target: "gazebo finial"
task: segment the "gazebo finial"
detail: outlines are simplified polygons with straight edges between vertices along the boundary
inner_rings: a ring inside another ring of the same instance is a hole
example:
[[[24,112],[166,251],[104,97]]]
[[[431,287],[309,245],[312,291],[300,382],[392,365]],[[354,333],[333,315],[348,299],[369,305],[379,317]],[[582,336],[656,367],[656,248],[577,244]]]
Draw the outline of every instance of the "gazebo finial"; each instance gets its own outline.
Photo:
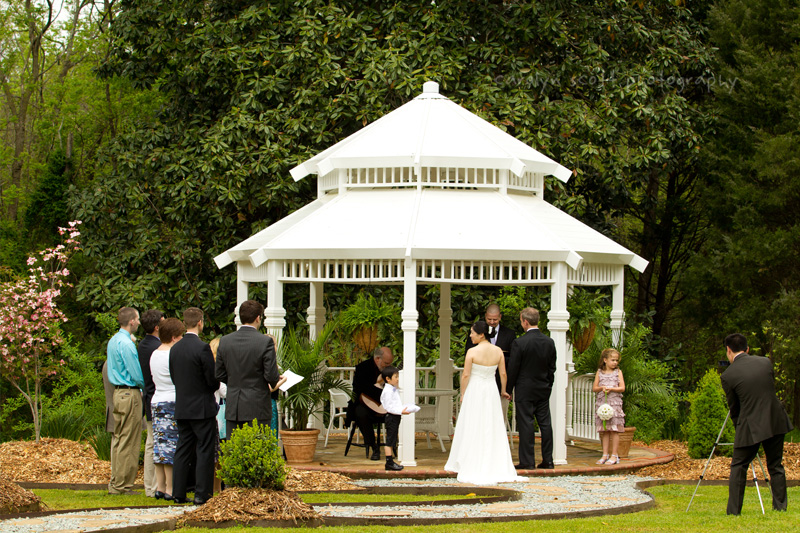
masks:
[[[434,81],[426,81],[423,85],[423,94],[439,94],[439,83]]]

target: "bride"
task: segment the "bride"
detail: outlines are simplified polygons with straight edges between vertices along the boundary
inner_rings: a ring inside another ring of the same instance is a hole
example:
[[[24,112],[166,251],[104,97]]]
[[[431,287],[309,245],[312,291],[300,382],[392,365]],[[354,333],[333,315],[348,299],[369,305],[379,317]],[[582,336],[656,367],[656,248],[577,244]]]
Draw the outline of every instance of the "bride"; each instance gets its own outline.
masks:
[[[489,326],[483,321],[478,321],[471,328],[470,337],[475,346],[467,352],[461,380],[461,397],[462,403],[448,460],[444,470],[458,472],[457,481],[481,485],[490,485],[502,482],[527,481],[527,478],[517,476],[506,435],[500,399],[495,380],[495,372],[499,368],[503,398],[510,399],[510,395],[505,391],[507,375],[502,350],[488,341]]]

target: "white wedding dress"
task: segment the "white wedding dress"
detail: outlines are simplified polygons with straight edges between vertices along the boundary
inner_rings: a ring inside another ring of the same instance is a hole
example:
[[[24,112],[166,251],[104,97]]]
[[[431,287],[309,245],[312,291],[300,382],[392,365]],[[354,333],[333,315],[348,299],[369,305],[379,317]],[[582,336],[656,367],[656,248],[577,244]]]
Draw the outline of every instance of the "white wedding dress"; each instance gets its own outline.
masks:
[[[481,485],[492,485],[503,482],[527,481],[527,478],[518,476],[514,467],[506,432],[499,394],[495,379],[497,365],[484,366],[473,363],[470,377],[462,403],[448,460],[445,466],[445,470],[459,473],[457,477],[459,482]]]

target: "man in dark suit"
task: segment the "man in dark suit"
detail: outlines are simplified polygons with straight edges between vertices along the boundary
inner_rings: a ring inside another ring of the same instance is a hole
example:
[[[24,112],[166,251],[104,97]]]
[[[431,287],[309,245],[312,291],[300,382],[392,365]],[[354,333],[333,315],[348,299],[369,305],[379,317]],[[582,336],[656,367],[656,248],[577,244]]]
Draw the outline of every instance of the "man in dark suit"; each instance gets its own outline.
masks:
[[[499,305],[495,304],[491,304],[486,308],[485,315],[485,321],[490,328],[489,337],[489,341],[503,350],[506,369],[509,365],[510,351],[512,344],[516,338],[515,334],[511,329],[501,325],[500,323],[502,316]],[[470,349],[475,346],[468,332],[465,344],[465,354]],[[499,368],[496,372],[496,380],[498,391],[502,392],[499,372]],[[507,413],[509,401],[504,398],[501,401],[504,413]]]
[[[554,468],[553,457],[553,439],[549,401],[554,381],[557,355],[554,341],[538,330],[539,312],[533,308],[525,308],[520,315],[521,326],[526,333],[514,341],[511,348],[507,385],[506,389],[509,394],[514,393],[517,427],[519,434],[519,464],[515,466],[520,469],[533,469],[535,464],[534,444],[535,440],[534,418],[538,424],[541,435],[542,462],[536,467],[550,469]]]
[[[230,437],[234,430],[256,419],[258,424],[269,426],[272,417],[270,386],[275,386],[280,378],[276,360],[275,346],[272,338],[259,332],[264,306],[252,299],[242,303],[239,309],[239,315],[242,325],[240,329],[222,338],[218,347],[215,374],[218,379],[227,384],[226,410],[225,414],[227,434]]]
[[[216,420],[217,406],[214,394],[219,387],[219,382],[214,376],[214,359],[209,345],[198,338],[204,325],[202,309],[189,308],[184,311],[185,336],[170,349],[169,364],[170,372],[175,388],[175,416],[178,433],[178,441],[174,457],[173,478],[173,498],[176,503],[186,502],[187,481],[192,460],[196,455],[194,504],[201,505],[213,496],[215,452],[218,435]]]
[[[785,472],[782,462],[784,435],[793,428],[788,416],[775,393],[772,363],[768,358],[748,355],[746,338],[738,332],[725,337],[726,355],[731,364],[720,376],[736,431],[734,442],[734,449],[730,470],[727,515],[739,515],[741,511],[748,468],[758,451],[759,446],[763,446],[770,478],[773,510],[783,511],[787,510],[787,498]]]
[[[381,460],[380,451],[376,439],[373,424],[383,419],[384,415],[379,413],[367,404],[371,401],[379,407],[382,389],[376,386],[377,382],[382,370],[393,363],[393,355],[389,347],[380,347],[375,350],[372,358],[358,364],[354,369],[353,386],[353,401],[348,407],[348,420],[355,419],[357,425],[362,434],[366,448],[372,450],[371,460]]]
[[[145,385],[143,393],[143,402],[145,422],[147,433],[144,458],[144,485],[146,497],[155,497],[156,487],[156,481],[153,448],[153,432],[151,402],[152,397],[155,392],[155,385],[153,381],[150,366],[150,359],[152,352],[160,346],[161,342],[159,338],[159,325],[164,319],[163,312],[153,309],[144,312],[141,316],[140,323],[146,334],[144,338],[138,343],[137,350]]]

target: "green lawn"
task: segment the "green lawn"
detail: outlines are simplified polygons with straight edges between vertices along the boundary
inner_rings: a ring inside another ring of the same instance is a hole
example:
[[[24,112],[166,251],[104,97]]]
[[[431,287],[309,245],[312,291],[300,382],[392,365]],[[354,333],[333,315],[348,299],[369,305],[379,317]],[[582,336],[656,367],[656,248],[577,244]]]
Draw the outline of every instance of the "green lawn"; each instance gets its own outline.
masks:
[[[501,533],[511,530],[561,533],[565,531],[576,533],[675,531],[716,531],[779,532],[800,530],[800,487],[790,487],[789,492],[789,512],[777,513],[770,510],[769,492],[763,485],[761,492],[765,501],[766,515],[761,514],[755,489],[747,487],[742,517],[729,517],[725,515],[727,487],[719,486],[701,485],[689,511],[685,512],[695,485],[666,485],[648,489],[656,498],[657,505],[654,509],[632,514],[563,520],[548,520],[487,524],[459,524],[424,527],[426,533],[464,532],[485,533]],[[37,489],[36,491],[51,508],[59,504],[72,508],[146,504],[155,501],[141,496],[125,496],[111,497],[99,491],[58,491]],[[395,533],[422,532],[423,527],[359,527],[358,530],[379,531]],[[285,532],[284,528],[246,528],[247,533]],[[207,528],[184,528],[181,533],[209,533]],[[323,528],[327,531],[351,532],[353,527]]]

